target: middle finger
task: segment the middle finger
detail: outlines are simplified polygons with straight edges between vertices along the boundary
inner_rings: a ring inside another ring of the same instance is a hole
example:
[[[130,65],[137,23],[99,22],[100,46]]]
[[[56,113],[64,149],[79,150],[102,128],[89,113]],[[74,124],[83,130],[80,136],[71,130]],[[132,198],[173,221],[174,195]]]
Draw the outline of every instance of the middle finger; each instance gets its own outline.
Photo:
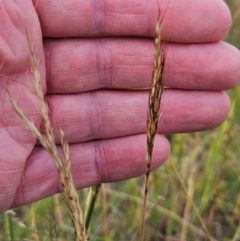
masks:
[[[149,39],[132,39],[128,38],[118,39],[112,39],[104,38],[102,39],[80,39],[50,40],[46,41],[44,45],[46,60],[48,93],[60,94],[61,93],[75,93],[82,92],[104,88],[119,89],[150,87],[153,68],[153,40]],[[229,44],[222,42],[202,44],[168,44],[166,48],[167,53],[165,71],[165,85],[172,88],[208,90],[224,90],[236,86],[240,75],[240,55],[238,50]]]

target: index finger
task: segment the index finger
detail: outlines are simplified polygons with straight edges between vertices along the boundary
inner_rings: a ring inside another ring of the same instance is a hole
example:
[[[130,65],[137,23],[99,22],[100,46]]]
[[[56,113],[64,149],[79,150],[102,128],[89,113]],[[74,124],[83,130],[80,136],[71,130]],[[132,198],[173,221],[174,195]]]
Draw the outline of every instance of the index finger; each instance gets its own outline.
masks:
[[[44,37],[86,37],[109,36],[136,36],[153,37],[155,30],[155,24],[159,14],[162,24],[162,33],[170,42],[213,42],[218,41],[225,37],[231,25],[231,15],[225,3],[221,0],[149,0],[123,0],[119,1],[105,0],[60,0],[56,1],[42,0],[34,0],[41,24]]]

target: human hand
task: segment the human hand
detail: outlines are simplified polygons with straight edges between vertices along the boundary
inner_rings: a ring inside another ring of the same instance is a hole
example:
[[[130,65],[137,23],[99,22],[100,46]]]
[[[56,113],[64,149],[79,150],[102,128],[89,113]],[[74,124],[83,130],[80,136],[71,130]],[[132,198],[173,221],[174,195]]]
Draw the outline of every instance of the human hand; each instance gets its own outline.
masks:
[[[70,144],[72,159],[72,168],[75,184],[79,188],[95,185],[101,182],[117,181],[141,175],[145,172],[147,104],[149,91],[132,89],[150,87],[153,67],[153,40],[155,25],[158,14],[158,6],[156,0],[146,1],[142,0],[120,1],[103,0],[99,1],[71,1],[27,0],[14,1],[2,0],[0,4],[0,63],[3,63],[0,71],[1,85],[0,90],[1,96],[0,163],[0,211],[31,202],[51,195],[62,190],[55,164],[46,150],[36,144],[36,140],[14,112],[6,94],[6,89],[28,116],[40,129],[41,121],[37,98],[29,71],[30,65],[29,44],[26,35],[34,42],[39,60],[43,86],[54,124],[63,129]],[[238,50],[223,42],[219,42],[228,32],[231,23],[229,11],[221,0],[171,0],[163,0],[158,2],[160,7],[160,18],[164,16],[162,23],[162,33],[170,42],[167,47],[166,72],[165,84],[170,88],[164,92],[162,115],[159,126],[159,134],[199,131],[211,129],[219,125],[227,116],[229,108],[229,99],[222,90],[232,88],[238,84],[240,75],[240,55]],[[170,149],[168,141],[162,136],[157,135],[152,168],[157,168],[167,159]],[[45,42],[42,47],[42,34]]]

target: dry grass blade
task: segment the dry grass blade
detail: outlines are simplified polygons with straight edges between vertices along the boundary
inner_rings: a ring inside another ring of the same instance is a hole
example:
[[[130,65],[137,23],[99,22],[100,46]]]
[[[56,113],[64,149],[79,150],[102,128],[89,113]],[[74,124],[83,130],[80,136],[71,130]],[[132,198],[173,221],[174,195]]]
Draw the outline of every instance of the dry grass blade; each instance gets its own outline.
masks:
[[[194,208],[196,212],[197,216],[199,219],[204,231],[205,231],[206,235],[209,240],[210,241],[214,240],[213,239],[210,234],[207,228],[207,227],[204,222],[196,205],[191,196],[192,195],[189,195],[188,191],[181,177],[174,164],[171,161],[171,164],[177,177],[180,182],[185,193],[190,202]]]
[[[58,170],[59,176],[63,189],[63,195],[69,209],[69,213],[75,230],[76,236],[77,241],[88,241],[87,233],[85,227],[84,214],[80,206],[79,201],[78,195],[76,189],[74,185],[73,178],[71,172],[71,161],[69,149],[69,146],[65,138],[64,133],[61,129],[56,131],[60,139],[63,153],[63,159],[59,154],[55,143],[54,136],[54,129],[51,124],[49,116],[48,108],[44,100],[44,95],[41,86],[41,76],[40,76],[38,60],[35,52],[34,45],[29,42],[30,47],[31,59],[31,64],[34,77],[34,81],[36,86],[36,90],[40,106],[40,112],[43,119],[44,127],[44,133],[41,133],[36,127],[33,122],[28,119],[28,118],[17,104],[13,98],[8,94],[9,99],[15,111],[32,133],[39,141],[46,150],[50,153],[54,160],[56,164]]]
[[[140,240],[143,241],[144,239],[145,219],[146,215],[146,211],[148,191],[148,184],[149,180],[152,157],[154,142],[158,127],[158,122],[160,117],[161,109],[161,102],[164,86],[164,76],[165,54],[165,50],[164,43],[161,39],[160,32],[160,23],[161,22],[157,21],[155,29],[154,50],[154,69],[153,73],[151,90],[149,98],[149,106],[147,124],[147,149],[145,183],[144,200],[143,209],[142,222]]]

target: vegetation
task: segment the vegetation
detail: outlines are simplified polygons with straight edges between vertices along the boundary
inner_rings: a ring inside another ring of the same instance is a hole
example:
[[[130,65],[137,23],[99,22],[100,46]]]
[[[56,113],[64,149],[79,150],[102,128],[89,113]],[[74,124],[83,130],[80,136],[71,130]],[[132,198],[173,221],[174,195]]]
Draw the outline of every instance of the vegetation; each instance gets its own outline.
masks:
[[[228,92],[232,102],[231,110],[228,118],[221,126],[214,130],[201,133],[169,135],[172,146],[172,153],[167,163],[159,169],[151,173],[149,184],[150,190],[147,205],[148,209],[145,236],[146,241],[196,241],[210,240],[203,227],[202,222],[206,225],[212,240],[223,241],[240,241],[240,235],[240,150],[239,146],[240,140],[240,87]],[[143,177],[120,182],[102,185],[93,213],[93,217],[91,221],[91,241],[112,240],[138,240],[141,218]],[[0,241],[27,240],[45,241],[60,240],[74,240],[75,236],[73,227],[63,200],[59,194],[38,202],[11,210],[0,215]],[[233,26],[226,40],[240,49],[240,0],[228,0],[227,2],[232,9],[233,19]],[[79,194],[87,199],[87,190],[81,190]],[[192,205],[192,200],[197,208]],[[197,216],[199,212],[201,219]]]

